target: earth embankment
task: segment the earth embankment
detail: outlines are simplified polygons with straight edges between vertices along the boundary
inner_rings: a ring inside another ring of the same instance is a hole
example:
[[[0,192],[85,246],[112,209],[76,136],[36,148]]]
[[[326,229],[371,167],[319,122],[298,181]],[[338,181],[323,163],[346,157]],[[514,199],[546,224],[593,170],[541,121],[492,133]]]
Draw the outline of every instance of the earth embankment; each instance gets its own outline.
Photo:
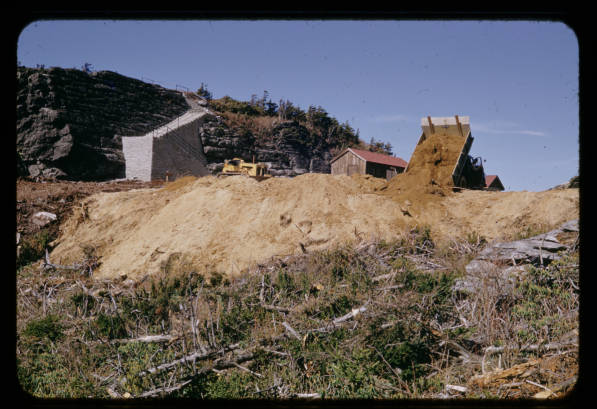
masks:
[[[68,263],[80,260],[91,248],[99,258],[101,264],[94,277],[113,277],[123,274],[136,278],[160,271],[173,254],[184,255],[200,272],[218,271],[233,275],[268,258],[327,248],[353,241],[394,238],[416,226],[429,226],[435,240],[455,238],[474,232],[490,240],[509,237],[524,226],[549,229],[578,216],[578,188],[540,192],[502,192],[468,191],[457,193],[435,186],[430,190],[423,185],[404,191],[394,187],[409,176],[401,175],[390,182],[368,176],[346,176],[322,174],[305,174],[294,178],[274,178],[261,182],[239,176],[223,178],[209,177],[180,179],[160,189],[143,189],[113,193],[101,193],[87,198],[61,227],[61,234],[51,255],[53,262]]]

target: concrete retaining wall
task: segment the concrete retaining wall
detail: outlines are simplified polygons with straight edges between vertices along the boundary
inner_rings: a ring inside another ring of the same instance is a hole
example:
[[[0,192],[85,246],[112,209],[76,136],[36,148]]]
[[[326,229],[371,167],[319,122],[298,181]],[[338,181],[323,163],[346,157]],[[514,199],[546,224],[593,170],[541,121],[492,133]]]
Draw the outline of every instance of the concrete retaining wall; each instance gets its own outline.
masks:
[[[123,152],[125,157],[126,179],[136,178],[145,181],[160,179],[164,180],[168,174],[170,181],[185,175],[203,176],[209,174],[207,167],[207,160],[204,153],[199,133],[199,129],[206,116],[211,114],[205,109],[191,109],[171,122],[156,129],[143,136],[123,137]]]
[[[209,174],[207,167],[207,160],[203,152],[203,149],[199,135],[199,128],[203,120],[203,115],[169,132],[158,138],[153,138],[153,151],[151,169],[151,179],[166,179],[166,174],[170,174],[169,179],[172,180],[178,177],[187,175],[202,176]]]
[[[125,175],[126,179],[138,179],[143,181],[147,181],[151,180],[151,171],[153,147],[153,137],[150,135],[143,136],[123,137],[122,138],[123,153],[125,158]]]

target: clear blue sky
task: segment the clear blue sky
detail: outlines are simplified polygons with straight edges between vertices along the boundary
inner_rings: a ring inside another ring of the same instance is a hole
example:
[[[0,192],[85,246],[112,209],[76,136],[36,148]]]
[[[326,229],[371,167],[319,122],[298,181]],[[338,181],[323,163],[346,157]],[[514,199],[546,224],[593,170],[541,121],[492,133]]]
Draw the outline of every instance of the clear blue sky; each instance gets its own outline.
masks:
[[[253,93],[260,97],[266,89],[273,101],[287,99],[305,110],[311,105],[320,106],[341,123],[348,121],[366,142],[372,137],[392,144],[394,154],[408,161],[421,134],[420,119],[427,116],[470,116],[472,133],[475,138],[470,154],[483,157],[486,174],[499,174],[507,190],[541,191],[567,181],[579,171],[578,43],[574,32],[563,23],[532,21],[501,21],[277,20],[154,20],[49,20],[33,22],[22,31],[17,44],[17,58],[20,64],[31,67],[41,64],[47,67],[79,68],[88,61],[94,70],[110,70],[134,78],[154,81],[170,89],[180,85],[196,91],[203,82],[216,98],[228,95],[236,99],[248,101]]]

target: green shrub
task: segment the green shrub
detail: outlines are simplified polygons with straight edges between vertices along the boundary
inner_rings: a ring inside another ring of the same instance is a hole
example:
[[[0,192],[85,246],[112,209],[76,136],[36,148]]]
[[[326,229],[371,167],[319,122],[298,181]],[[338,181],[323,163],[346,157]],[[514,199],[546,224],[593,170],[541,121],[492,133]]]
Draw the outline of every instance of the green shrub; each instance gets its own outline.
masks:
[[[234,301],[230,310],[222,313],[219,324],[222,337],[222,345],[227,345],[248,339],[250,335],[250,328],[254,326],[255,322],[262,320],[265,316],[265,310],[260,308],[251,309],[238,298],[240,297],[233,297]]]
[[[206,384],[204,387],[204,398],[211,399],[237,399],[250,398],[256,396],[251,393],[254,389],[250,390],[249,388],[253,381],[252,376],[244,372],[230,372],[230,373],[219,375],[215,374],[208,377]]]
[[[61,355],[45,352],[43,352],[25,361],[26,360],[17,359],[17,378],[23,390],[38,398],[85,398],[89,396],[101,396],[102,392],[92,383],[73,372],[69,369],[68,364]]]
[[[286,271],[281,269],[278,273],[276,286],[279,290],[287,292],[291,292],[295,289],[293,277]]]
[[[94,321],[94,326],[99,334],[110,339],[127,338],[127,333],[124,319],[119,315],[115,315],[109,314],[99,313]]]
[[[342,295],[332,300],[333,301],[321,309],[321,314],[320,318],[325,319],[330,319],[339,317],[347,313],[352,308],[354,304],[354,300],[345,295]]]
[[[45,254],[45,249],[49,247],[49,244],[53,239],[48,229],[43,229],[32,236],[24,239],[21,245],[16,264],[17,268],[21,267],[41,259]]]
[[[371,325],[371,332],[368,338],[369,344],[375,347],[383,356],[389,365],[393,368],[399,368],[402,378],[408,381],[412,380],[416,377],[426,375],[428,372],[427,364],[431,361],[431,349],[434,344],[434,341],[429,330],[419,322],[415,321],[411,322],[404,321],[400,321],[390,328],[382,329],[378,322]],[[377,356],[376,359],[383,361],[381,357]]]
[[[429,226],[425,225],[426,226],[418,227],[418,226],[411,232],[414,236],[414,240],[415,252],[419,252],[423,249],[434,249],[434,243],[431,236],[431,230]]]
[[[93,309],[95,305],[95,300],[93,296],[81,292],[71,295],[71,301],[75,308],[81,310],[82,314],[85,315],[85,313]]]
[[[376,381],[376,375],[380,373],[383,363],[381,363],[374,357],[374,353],[369,349],[357,349],[355,348],[347,359],[341,356],[332,360],[328,366],[329,385],[324,397],[336,399],[368,399],[379,398],[380,394],[375,385]]]
[[[138,342],[132,342],[118,346],[117,353],[121,363],[127,381],[126,388],[131,393],[135,394],[151,388],[151,381],[145,377],[138,377],[139,372],[143,371],[156,366],[164,362],[168,362],[174,359],[176,353],[168,348],[163,349],[157,344]]]
[[[33,320],[29,322],[23,332],[23,335],[34,338],[38,340],[48,340],[55,342],[63,337],[63,328],[58,317],[54,315],[48,315],[47,317],[37,320]]]
[[[223,98],[217,99],[212,99],[209,103],[210,107],[215,110],[221,112],[229,112],[253,116],[266,115],[265,111],[259,106],[252,105],[248,102],[238,101],[228,96],[224,96]]]

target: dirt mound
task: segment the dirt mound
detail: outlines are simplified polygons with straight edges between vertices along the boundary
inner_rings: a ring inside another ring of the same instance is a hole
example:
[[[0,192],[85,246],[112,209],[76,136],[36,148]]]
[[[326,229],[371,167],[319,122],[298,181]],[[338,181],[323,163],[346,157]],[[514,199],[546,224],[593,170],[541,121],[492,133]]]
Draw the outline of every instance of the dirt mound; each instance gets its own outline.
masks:
[[[451,176],[465,142],[467,138],[446,132],[440,130],[428,136],[420,143],[410,159],[406,175],[410,176],[392,184],[394,185],[415,187],[417,183],[425,185],[430,184],[433,182],[441,186],[453,186],[452,178]]]
[[[32,222],[31,216],[36,212],[44,211],[56,214],[60,223],[70,215],[72,207],[82,199],[95,193],[102,192],[112,192],[158,186],[160,182],[145,182],[120,180],[108,182],[85,182],[51,181],[35,182],[24,179],[18,179],[16,183],[16,202],[17,232],[25,237],[39,231],[41,227]],[[51,223],[48,228],[53,236],[57,233],[58,224]]]
[[[431,193],[415,194],[407,192],[393,195],[385,181],[367,176],[351,176],[320,174],[306,174],[293,178],[274,178],[261,182],[240,176],[217,178],[210,176],[197,179],[188,178],[167,184],[163,189],[143,189],[114,193],[101,193],[87,198],[68,221],[61,226],[61,236],[51,256],[53,262],[67,264],[81,259],[85,251],[94,248],[102,264],[95,273],[96,277],[111,277],[124,273],[131,277],[138,277],[159,271],[173,254],[184,255],[198,270],[237,273],[253,264],[270,258],[330,247],[344,242],[396,237],[416,225],[429,225],[435,240],[475,232],[491,240],[526,225],[533,226],[541,224],[548,228],[578,217],[578,189],[537,192],[462,192],[443,196]],[[416,197],[422,201],[405,205],[404,199]],[[442,200],[423,202],[426,196],[433,196]]]
[[[402,231],[408,220],[398,210],[393,201],[374,192],[385,182],[374,178],[358,176],[354,177],[317,174],[306,174],[295,178],[276,178],[261,182],[239,176],[225,178],[205,177],[182,184],[175,189],[168,186],[159,190],[146,189],[94,196],[85,201],[77,213],[63,227],[61,239],[52,254],[52,260],[63,263],[72,262],[81,257],[84,248],[95,248],[102,262],[96,276],[113,276],[121,273],[136,276],[157,271],[172,253],[187,254],[200,269],[224,271],[233,274],[258,261],[277,255],[284,255],[321,248],[351,240],[369,239],[373,237],[389,238]]]
[[[409,162],[406,172],[393,178],[388,184],[385,194],[395,200],[405,203],[411,203],[420,210],[430,204],[438,201],[452,193],[453,182],[451,176],[465,142],[465,137],[441,131],[438,127],[438,131],[428,136],[419,143]]]
[[[441,203],[431,205],[426,215],[428,221],[433,227],[438,236],[455,236],[466,237],[467,234],[475,232],[491,240],[508,240],[516,238],[516,234],[527,232],[531,234],[537,234],[551,230],[565,222],[579,217],[579,189],[566,189],[537,192],[520,191],[516,192],[474,191],[464,191],[447,196]]]

